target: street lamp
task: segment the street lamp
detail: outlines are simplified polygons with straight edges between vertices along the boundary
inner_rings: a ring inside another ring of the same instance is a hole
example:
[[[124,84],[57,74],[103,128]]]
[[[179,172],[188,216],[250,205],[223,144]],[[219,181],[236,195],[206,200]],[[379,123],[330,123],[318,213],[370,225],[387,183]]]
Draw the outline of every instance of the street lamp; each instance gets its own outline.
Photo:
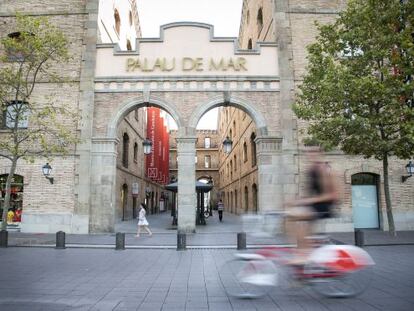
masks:
[[[149,155],[151,153],[152,145],[152,141],[147,138],[143,141],[143,144],[142,142],[144,153],[145,155]]]
[[[48,164],[50,163],[46,163],[42,168],[43,175],[49,180],[52,185],[54,181],[54,178],[49,176],[51,175],[52,167]]]
[[[409,175],[407,176],[402,176],[402,181],[403,183],[414,174],[414,163],[413,165],[412,161],[409,161],[407,165],[406,166],[406,170]]]
[[[227,155],[228,154],[231,152],[233,141],[227,136],[225,140],[223,142],[224,151]]]

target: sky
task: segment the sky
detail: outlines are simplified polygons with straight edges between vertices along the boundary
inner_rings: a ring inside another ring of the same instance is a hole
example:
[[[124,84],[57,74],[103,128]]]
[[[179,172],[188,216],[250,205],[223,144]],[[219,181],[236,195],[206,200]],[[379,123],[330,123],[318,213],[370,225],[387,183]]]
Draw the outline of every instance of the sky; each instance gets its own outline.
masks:
[[[159,27],[164,24],[181,21],[190,21],[207,23],[214,25],[215,36],[234,37],[238,36],[242,5],[242,0],[137,0],[137,5],[141,28],[143,37],[159,37]]]
[[[159,37],[159,30],[161,25],[173,22],[187,21],[202,22],[214,25],[214,35],[217,37],[238,37],[242,6],[242,0],[137,0],[137,5],[142,34],[143,37]],[[202,117],[196,129],[217,129],[217,120],[218,108],[209,111]],[[171,129],[176,129],[175,125],[171,124]]]

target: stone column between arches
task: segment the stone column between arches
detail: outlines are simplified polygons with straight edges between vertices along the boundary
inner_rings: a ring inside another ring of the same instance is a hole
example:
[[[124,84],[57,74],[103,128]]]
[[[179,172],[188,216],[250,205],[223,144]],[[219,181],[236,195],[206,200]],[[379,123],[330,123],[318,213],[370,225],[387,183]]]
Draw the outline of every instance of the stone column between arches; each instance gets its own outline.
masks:
[[[116,156],[117,158],[116,147],[118,142],[118,138],[92,138],[90,193],[90,211],[89,232],[114,232],[115,225],[116,185]]]
[[[258,210],[261,212],[266,212],[278,210],[283,210],[284,193],[283,193],[285,184],[287,180],[285,175],[282,148],[282,138],[278,137],[260,136],[256,138],[257,153],[258,173],[259,188],[258,186]]]
[[[176,138],[177,140],[178,174],[178,233],[194,233],[196,228],[196,205],[197,205],[195,185],[195,158],[196,152],[195,145],[197,137],[190,136]]]

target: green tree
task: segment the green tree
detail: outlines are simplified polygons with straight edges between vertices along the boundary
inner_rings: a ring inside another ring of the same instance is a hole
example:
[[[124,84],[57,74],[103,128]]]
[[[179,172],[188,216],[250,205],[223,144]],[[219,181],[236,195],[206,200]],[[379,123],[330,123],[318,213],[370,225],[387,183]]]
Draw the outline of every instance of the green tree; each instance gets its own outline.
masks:
[[[62,32],[54,26],[44,17],[32,17],[17,15],[14,32],[1,39],[2,52],[0,56],[0,98],[1,126],[3,130],[0,137],[0,156],[11,162],[5,187],[5,195],[3,207],[3,220],[1,229],[7,229],[7,212],[10,205],[11,185],[19,160],[33,161],[35,157],[43,156],[48,158],[57,154],[62,155],[69,151],[77,141],[75,128],[78,115],[59,103],[59,99],[50,94],[39,102],[34,101],[32,95],[36,85],[42,82],[63,82],[58,73],[58,64],[69,61],[67,40]]]
[[[350,0],[347,9],[340,13],[335,23],[327,25],[318,25],[319,34],[315,43],[308,46],[308,70],[300,87],[294,107],[294,111],[299,118],[309,121],[308,134],[328,148],[338,147],[347,154],[362,155],[366,158],[374,157],[382,162],[387,215],[390,232],[395,235],[395,231],[389,185],[389,158],[393,156],[402,159],[408,159],[414,155],[414,106],[413,102],[414,86],[414,1],[386,0]]]

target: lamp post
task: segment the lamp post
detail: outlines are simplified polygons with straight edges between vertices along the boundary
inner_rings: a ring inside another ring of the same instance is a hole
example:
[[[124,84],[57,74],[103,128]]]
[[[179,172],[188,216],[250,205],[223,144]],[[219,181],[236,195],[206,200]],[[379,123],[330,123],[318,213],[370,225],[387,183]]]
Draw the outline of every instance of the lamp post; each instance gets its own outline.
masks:
[[[413,176],[414,172],[414,163],[411,162],[413,161],[409,161],[407,165],[406,166],[406,170],[409,175],[405,176],[402,176],[402,181],[403,183],[409,178]]]
[[[171,215],[173,218],[172,225],[175,226],[177,225],[177,214],[176,199],[176,193],[174,192],[172,192],[172,204]],[[177,182],[177,178],[173,175],[170,179],[170,183],[174,183]]]
[[[52,167],[48,164],[50,163],[46,163],[42,168],[43,175],[49,180],[52,185],[54,181],[54,178],[49,176],[51,175]]]
[[[144,153],[145,155],[149,155],[151,153],[152,147],[152,141],[147,138],[143,141],[143,144],[142,142]]]
[[[223,141],[223,145],[224,151],[227,155],[228,154],[231,152],[232,148],[233,141],[227,136],[225,140]]]
[[[211,201],[211,193],[210,191],[209,200],[209,216],[213,216],[213,213]],[[210,176],[208,179],[208,184],[213,185],[213,178]]]

